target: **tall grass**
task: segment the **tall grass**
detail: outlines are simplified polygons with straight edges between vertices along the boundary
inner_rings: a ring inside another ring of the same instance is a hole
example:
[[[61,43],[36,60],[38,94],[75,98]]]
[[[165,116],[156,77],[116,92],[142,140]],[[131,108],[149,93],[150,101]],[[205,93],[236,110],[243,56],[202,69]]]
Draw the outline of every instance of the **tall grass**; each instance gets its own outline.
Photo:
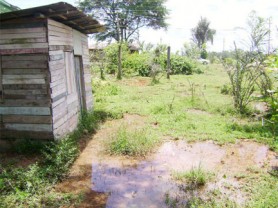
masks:
[[[198,187],[203,186],[212,178],[213,174],[205,170],[204,169],[200,164],[198,167],[193,167],[190,171],[182,172],[175,172],[173,175],[175,180],[180,181],[191,187]]]
[[[119,128],[119,129],[116,133],[112,138],[110,143],[109,144],[108,149],[111,155],[112,154],[120,155],[135,156],[144,156],[153,150],[153,148],[156,144],[158,142],[158,138],[153,135],[146,129],[137,130],[131,131],[133,130],[128,130],[126,126],[123,126]]]

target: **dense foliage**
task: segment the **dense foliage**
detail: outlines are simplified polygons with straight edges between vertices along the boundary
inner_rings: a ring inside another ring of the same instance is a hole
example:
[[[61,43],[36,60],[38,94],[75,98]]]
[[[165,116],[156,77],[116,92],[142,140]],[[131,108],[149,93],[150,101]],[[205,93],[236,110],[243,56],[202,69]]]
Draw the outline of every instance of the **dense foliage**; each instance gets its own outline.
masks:
[[[163,28],[167,27],[166,19],[168,12],[167,8],[164,6],[165,0],[139,0],[129,1],[117,0],[119,1],[111,0],[80,0],[79,3],[79,8],[86,13],[91,15],[101,22],[104,22],[106,29],[106,31],[102,33],[98,33],[95,37],[99,40],[113,39],[117,41],[127,41],[135,37],[140,28],[145,27],[157,29]]]
[[[141,53],[136,52],[131,54],[129,50],[128,44],[124,43],[122,49],[122,53],[123,59],[122,64],[123,70],[123,74],[127,76],[133,75],[137,75],[146,77],[151,76],[155,69],[161,72],[166,72],[167,62],[166,47],[163,45],[159,45],[155,48],[153,50],[145,51]],[[192,59],[187,56],[183,55],[171,54],[170,58],[171,70],[171,74],[182,74],[189,75],[193,73],[202,73],[201,67]],[[101,60],[101,61],[105,61],[105,64],[101,64],[105,67],[105,71],[109,74],[115,74],[117,70],[118,61],[117,56],[117,49],[118,43],[113,43],[115,44],[111,44],[104,49],[104,53],[105,59]],[[100,60],[95,59],[92,65],[93,70],[98,70],[100,65]]]
[[[136,53],[132,54],[129,54],[125,60],[124,59],[123,64],[124,72],[130,74],[135,73],[140,75],[141,76],[149,76],[150,74],[151,69],[152,65],[152,55],[148,53],[143,53],[141,54]]]

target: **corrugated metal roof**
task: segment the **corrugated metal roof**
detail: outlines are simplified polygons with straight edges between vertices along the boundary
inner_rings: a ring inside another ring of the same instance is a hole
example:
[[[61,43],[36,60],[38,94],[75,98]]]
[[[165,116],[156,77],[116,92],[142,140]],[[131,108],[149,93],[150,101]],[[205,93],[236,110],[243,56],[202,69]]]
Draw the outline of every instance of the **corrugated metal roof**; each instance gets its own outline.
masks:
[[[11,4],[10,4],[4,0],[0,0],[0,13],[3,13],[13,11],[19,10],[20,8],[15,6]]]
[[[56,21],[60,22],[77,30],[85,34],[90,34],[104,31],[105,29],[103,25],[102,25],[96,20],[91,17],[86,15],[75,7],[67,3],[63,2],[48,5],[15,11],[0,14],[0,22],[2,22],[13,19],[17,19],[25,17],[30,17],[43,16],[47,18],[50,18]]]

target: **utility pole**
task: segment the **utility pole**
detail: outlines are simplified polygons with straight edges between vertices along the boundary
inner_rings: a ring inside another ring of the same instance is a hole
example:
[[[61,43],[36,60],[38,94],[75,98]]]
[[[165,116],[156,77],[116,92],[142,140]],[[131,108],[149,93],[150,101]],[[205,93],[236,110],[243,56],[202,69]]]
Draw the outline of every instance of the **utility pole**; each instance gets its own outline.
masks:
[[[167,79],[170,79],[171,66],[170,65],[170,46],[168,46],[167,49]]]

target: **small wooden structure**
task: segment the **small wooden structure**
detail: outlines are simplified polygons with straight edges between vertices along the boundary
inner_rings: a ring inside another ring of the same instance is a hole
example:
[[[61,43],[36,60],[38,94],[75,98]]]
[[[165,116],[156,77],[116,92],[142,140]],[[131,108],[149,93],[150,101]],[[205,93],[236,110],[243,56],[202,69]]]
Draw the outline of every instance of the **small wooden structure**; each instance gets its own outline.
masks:
[[[99,22],[84,14],[71,5],[63,2],[54,4],[0,14],[0,139],[19,138],[44,139],[56,139],[64,136],[76,128],[78,121],[79,113],[82,109],[87,110],[92,108],[93,104],[89,63],[89,58],[87,34],[99,32],[104,29]]]

